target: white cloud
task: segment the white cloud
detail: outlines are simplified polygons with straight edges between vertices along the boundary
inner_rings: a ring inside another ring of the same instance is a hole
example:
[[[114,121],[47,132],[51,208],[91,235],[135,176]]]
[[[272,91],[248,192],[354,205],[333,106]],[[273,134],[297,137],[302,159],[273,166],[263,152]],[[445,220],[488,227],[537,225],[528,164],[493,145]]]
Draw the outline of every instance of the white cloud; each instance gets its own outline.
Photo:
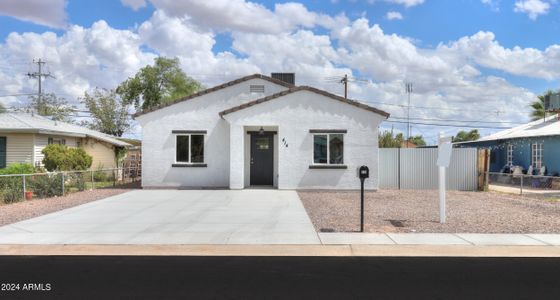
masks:
[[[52,0],[48,1],[42,0],[2,0],[0,3],[0,15],[10,16],[20,20],[27,21],[54,28],[64,28],[66,24],[66,11],[65,13],[66,0]]]
[[[560,45],[552,45],[548,47],[543,51],[532,48],[522,48],[520,47],[506,48],[500,45],[495,39],[495,35],[491,32],[479,32],[471,36],[464,37],[453,43],[447,46],[441,45],[438,48],[441,54],[446,56],[465,61],[472,61],[479,65],[490,68],[504,71],[508,73],[523,76],[552,80],[560,78]]]
[[[500,0],[481,0],[481,4],[482,3],[487,6],[494,11],[499,11],[500,9]]]
[[[11,33],[0,47],[0,60],[7,61],[30,62],[34,59],[39,57],[47,61],[46,67],[56,78],[45,79],[44,92],[56,92],[75,104],[77,97],[82,96],[85,90],[95,87],[113,88],[121,81],[132,75],[140,68],[152,62],[155,55],[141,51],[141,42],[137,34],[126,30],[117,30],[112,28],[104,21],[98,21],[93,24],[91,28],[85,28],[78,26],[72,26],[61,37],[49,31],[41,34],[33,33]],[[12,91],[18,93],[36,89],[36,81],[25,77],[23,70],[15,68],[6,70],[0,69],[0,78],[4,75],[8,78],[4,81],[0,80],[0,85],[8,84],[14,87]],[[12,105],[19,106],[26,98],[7,98],[8,106]],[[28,71],[33,71],[36,66],[28,65]]]
[[[127,6],[131,8],[136,11],[146,6],[146,0],[121,0],[121,3],[125,6]]]
[[[406,7],[411,7],[419,5],[424,3],[426,1],[424,0],[385,0],[386,2],[403,5]]]
[[[187,2],[171,0],[150,0],[155,7],[162,10],[168,15],[174,17],[187,17],[194,24],[219,31],[238,31],[256,33],[277,33],[289,31],[298,28],[312,28],[316,26],[321,26],[328,28],[346,24],[348,20],[343,15],[334,17],[309,11],[305,6],[299,3],[291,2],[276,4],[273,11],[260,4],[243,0],[216,0],[212,1],[200,0],[192,0]]]
[[[525,89],[513,85],[503,78],[482,74],[478,67],[490,68],[522,76],[550,79],[560,79],[560,46],[552,45],[543,50],[516,47],[507,48],[499,44],[492,32],[482,32],[431,48],[419,47],[407,37],[385,33],[378,24],[371,25],[364,17],[349,23],[345,16],[333,17],[316,13],[297,3],[278,4],[274,10],[244,1],[235,0],[230,2],[194,2],[192,11],[180,3],[169,1],[164,9],[157,9],[151,17],[134,29],[116,30],[103,21],[98,21],[89,28],[72,26],[60,37],[53,33],[11,33],[0,46],[0,87],[14,94],[35,89],[35,81],[27,78],[24,71],[1,62],[29,62],[34,58],[41,57],[48,61],[47,66],[56,78],[46,80],[45,91],[53,91],[72,99],[82,95],[85,90],[96,86],[112,88],[142,67],[151,63],[156,55],[177,56],[185,72],[209,86],[248,74],[280,71],[295,72],[298,84],[313,85],[338,94],[342,94],[342,85],[333,81],[331,77],[346,74],[369,78],[368,82],[352,82],[349,87],[350,97],[364,101],[391,112],[395,116],[403,116],[402,108],[391,104],[405,104],[404,81],[412,81],[414,85],[413,106],[438,107],[439,109],[412,109],[412,116],[419,118],[477,119],[496,119],[495,111],[508,111],[498,119],[520,122],[527,119],[528,103],[536,96]],[[232,41],[231,49],[216,53],[215,44],[218,35],[229,35]],[[259,22],[232,18],[236,15],[260,18],[263,13],[272,19]],[[204,21],[204,11],[211,8],[223,8],[213,11]],[[314,29],[318,25],[328,31],[319,35]],[[266,25],[276,25],[275,29],[261,28]],[[1,98],[4,103],[17,99]],[[487,112],[481,113],[476,107],[483,107]],[[437,129],[425,128],[427,133]],[[167,0],[152,0],[161,2],[156,7]]]
[[[391,20],[402,20],[403,18],[402,14],[399,12],[394,11],[390,11],[386,13],[386,19]]]
[[[541,15],[547,14],[549,12],[550,6],[549,2],[538,0],[519,0],[515,2],[514,10],[515,12],[526,13],[530,19],[535,20]]]

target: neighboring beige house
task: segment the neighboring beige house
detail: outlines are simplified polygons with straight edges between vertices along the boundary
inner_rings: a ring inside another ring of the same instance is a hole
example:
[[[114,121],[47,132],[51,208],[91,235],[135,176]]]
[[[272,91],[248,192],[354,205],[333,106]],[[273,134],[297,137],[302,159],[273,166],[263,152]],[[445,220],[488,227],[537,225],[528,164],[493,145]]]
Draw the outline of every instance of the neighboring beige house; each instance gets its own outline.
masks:
[[[92,169],[103,168],[117,168],[115,148],[124,147],[129,148],[131,145],[112,136],[80,126],[58,121],[53,121],[47,118],[40,116],[22,113],[0,113],[0,168],[3,168],[12,163],[25,162],[31,163],[37,166],[41,166],[43,158],[42,150],[49,144],[62,144],[72,147],[81,147],[93,158]]]

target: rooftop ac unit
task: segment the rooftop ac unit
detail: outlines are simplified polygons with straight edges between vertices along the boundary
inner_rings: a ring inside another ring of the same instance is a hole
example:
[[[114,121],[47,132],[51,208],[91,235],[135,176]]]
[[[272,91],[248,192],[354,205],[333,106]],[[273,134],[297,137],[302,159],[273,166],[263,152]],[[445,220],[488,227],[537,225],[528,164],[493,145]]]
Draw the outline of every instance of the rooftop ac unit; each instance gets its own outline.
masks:
[[[546,111],[560,111],[560,93],[556,93],[554,94],[546,95],[545,97],[544,106]]]

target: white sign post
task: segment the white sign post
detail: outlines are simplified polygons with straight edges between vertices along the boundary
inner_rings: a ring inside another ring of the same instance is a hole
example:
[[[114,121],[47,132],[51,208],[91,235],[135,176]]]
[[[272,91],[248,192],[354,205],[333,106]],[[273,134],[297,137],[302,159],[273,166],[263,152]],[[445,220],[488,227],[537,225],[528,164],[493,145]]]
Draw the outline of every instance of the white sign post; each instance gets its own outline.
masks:
[[[440,223],[445,223],[446,217],[446,203],[445,199],[446,193],[446,168],[449,167],[451,157],[452,149],[451,137],[444,137],[441,131],[438,138],[438,157],[437,161],[439,177],[439,201],[440,219]]]

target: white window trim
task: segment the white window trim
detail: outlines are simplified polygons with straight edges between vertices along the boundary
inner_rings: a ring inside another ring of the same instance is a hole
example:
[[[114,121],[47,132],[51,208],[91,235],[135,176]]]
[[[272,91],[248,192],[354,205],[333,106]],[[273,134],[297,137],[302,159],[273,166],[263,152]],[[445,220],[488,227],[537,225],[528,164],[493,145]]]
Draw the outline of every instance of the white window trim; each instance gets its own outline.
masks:
[[[544,155],[543,154],[543,144],[541,143],[533,143],[531,146],[532,151],[531,152],[531,157],[532,159],[531,164],[535,169],[539,169],[542,168]]]
[[[345,142],[346,138],[345,137],[346,133],[341,133],[334,132],[330,133],[313,133],[312,136],[312,149],[311,158],[312,164],[310,165],[325,166],[344,166],[345,164],[345,160],[344,156],[346,155]],[[330,163],[330,135],[333,134],[339,134],[343,136],[343,162],[341,163]],[[327,163],[315,163],[314,154],[314,142],[315,136],[322,136],[324,135],[328,136],[327,137]]]
[[[200,133],[187,134],[181,133],[177,133],[179,134],[174,134],[175,136],[174,141],[175,139],[174,152],[174,164],[194,165],[198,164],[202,164],[206,163],[206,157],[205,152],[206,134]],[[192,140],[192,135],[202,135],[203,137],[203,161],[201,162],[191,162],[192,150],[191,144]],[[177,138],[180,136],[189,136],[189,141],[188,145],[189,153],[188,158],[188,162],[181,161],[177,161]]]
[[[506,162],[506,165],[511,166],[513,165],[513,144],[507,144]]]

